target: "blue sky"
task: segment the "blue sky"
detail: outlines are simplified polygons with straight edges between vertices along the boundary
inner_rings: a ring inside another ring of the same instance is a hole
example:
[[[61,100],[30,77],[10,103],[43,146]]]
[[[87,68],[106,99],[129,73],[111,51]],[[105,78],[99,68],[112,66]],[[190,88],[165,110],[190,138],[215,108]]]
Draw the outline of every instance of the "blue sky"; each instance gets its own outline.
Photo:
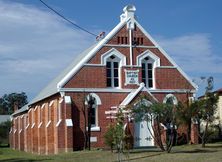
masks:
[[[202,76],[208,77],[213,75],[214,79],[215,90],[222,87],[222,59],[221,55],[222,47],[222,23],[221,19],[222,11],[222,0],[209,1],[205,0],[188,0],[184,1],[172,0],[142,0],[132,1],[122,0],[102,1],[98,0],[90,1],[83,0],[79,1],[67,0],[45,0],[46,3],[77,24],[96,34],[102,31],[108,32],[118,24],[123,7],[129,4],[134,4],[137,9],[136,14],[140,23],[167,52],[188,75],[198,83],[200,91],[199,94],[203,92],[206,82],[199,79]],[[0,96],[6,93],[17,92],[23,91],[27,93],[30,100],[52,79],[80,52],[95,42],[94,37],[75,28],[50,11],[37,0],[0,0],[0,75]]]

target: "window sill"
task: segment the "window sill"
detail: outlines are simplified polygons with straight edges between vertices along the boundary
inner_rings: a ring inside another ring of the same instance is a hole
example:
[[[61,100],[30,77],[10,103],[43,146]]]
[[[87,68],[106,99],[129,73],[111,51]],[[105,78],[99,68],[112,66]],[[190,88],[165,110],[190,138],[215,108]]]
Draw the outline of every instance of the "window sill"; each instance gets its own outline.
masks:
[[[96,132],[101,130],[102,129],[98,126],[92,126],[91,129],[92,132]],[[87,129],[88,131],[88,126]]]

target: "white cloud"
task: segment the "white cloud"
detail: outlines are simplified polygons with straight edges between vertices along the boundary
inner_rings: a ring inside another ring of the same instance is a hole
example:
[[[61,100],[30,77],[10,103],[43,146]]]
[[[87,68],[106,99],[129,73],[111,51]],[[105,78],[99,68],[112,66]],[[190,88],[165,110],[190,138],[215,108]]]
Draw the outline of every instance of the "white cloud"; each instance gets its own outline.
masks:
[[[213,53],[212,47],[209,34],[194,34],[192,35],[188,35],[171,38],[162,37],[157,35],[157,39],[160,44],[169,54],[175,61],[178,65],[182,67],[186,72],[199,73],[222,73],[222,58]]]
[[[71,61],[70,58],[74,58],[76,53],[77,54],[86,48],[94,41],[93,37],[89,35],[70,26],[58,17],[47,10],[43,10],[30,5],[12,2],[0,1],[0,44],[0,87],[1,90],[0,95],[16,91],[24,91],[31,95],[31,99],[37,93]]]

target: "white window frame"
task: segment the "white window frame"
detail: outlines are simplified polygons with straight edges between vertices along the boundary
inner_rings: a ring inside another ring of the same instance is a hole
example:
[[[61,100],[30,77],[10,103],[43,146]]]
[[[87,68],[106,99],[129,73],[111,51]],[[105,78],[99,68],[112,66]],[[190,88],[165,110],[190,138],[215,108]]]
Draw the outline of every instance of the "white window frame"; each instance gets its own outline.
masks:
[[[172,94],[167,94],[163,100],[163,103],[166,103],[169,98],[172,98],[173,100],[173,104],[176,105],[178,104],[178,101],[176,97]]]
[[[120,74],[121,76],[120,60],[116,55],[112,55],[116,58],[112,59],[110,58],[111,56],[108,58],[107,57],[106,63],[106,65],[108,61],[109,62],[111,63],[111,68],[110,66],[111,72],[111,84],[110,88],[119,88],[121,87],[121,82],[120,77],[121,79]],[[115,87],[114,82],[114,81],[116,77],[114,75],[114,62],[118,62],[118,85],[119,86]],[[107,80],[107,76],[106,74],[106,78]]]
[[[96,105],[93,105],[95,109],[96,113],[95,111],[95,123],[97,124],[93,125],[92,124],[91,131],[100,131],[101,130],[99,125],[98,112],[99,105],[103,104],[101,102],[101,101],[100,97],[96,94],[95,93],[91,93],[87,95],[86,98],[85,105],[88,105],[87,101],[91,95],[94,99],[95,98],[96,103],[94,104]],[[88,126],[87,129],[88,131]]]
[[[153,67],[152,65],[153,70],[152,68],[153,74],[153,86],[154,87],[150,88],[146,85],[146,87],[150,89],[154,89],[156,88],[156,84],[154,83],[156,83],[155,78],[155,71],[156,67],[160,67],[160,58],[153,53],[149,50],[147,50],[145,51],[139,55],[137,57],[137,66],[142,67],[142,63],[145,58],[148,57],[153,60]]]
[[[145,65],[145,83],[144,83],[146,87],[150,89],[154,88],[154,63],[155,61],[151,58],[149,56],[149,60],[145,60],[145,58],[142,60],[141,65],[144,63]],[[152,64],[152,87],[149,87],[149,82],[150,78],[148,76],[148,64]]]
[[[111,88],[121,88],[122,84],[121,86],[122,81],[121,83],[122,80],[121,71],[122,66],[126,66],[126,56],[124,55],[116,49],[114,48],[111,49],[103,54],[101,56],[101,65],[106,66],[106,63],[107,61],[112,55],[119,59],[119,70],[118,68],[119,75],[118,73],[119,77],[118,75],[119,82],[119,86],[117,87],[108,87]]]

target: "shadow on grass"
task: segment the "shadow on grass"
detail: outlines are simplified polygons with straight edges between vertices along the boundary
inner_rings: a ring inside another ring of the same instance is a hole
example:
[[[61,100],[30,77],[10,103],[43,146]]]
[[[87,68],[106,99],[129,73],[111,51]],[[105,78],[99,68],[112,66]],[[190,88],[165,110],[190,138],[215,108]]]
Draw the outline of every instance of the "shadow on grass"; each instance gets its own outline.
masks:
[[[171,152],[174,153],[212,153],[217,152],[217,150],[213,150],[199,149],[195,149],[193,150],[189,150],[177,151]]]
[[[8,159],[0,160],[0,162],[7,162],[5,161],[10,162],[29,162],[42,161],[49,161],[53,159],[32,159],[18,158],[11,158],[13,159]]]
[[[147,152],[162,152],[162,151],[156,148],[150,148],[152,149],[148,148],[150,149],[138,149],[130,150],[129,153],[132,154],[140,153]]]
[[[138,160],[150,157],[152,157],[160,155],[162,153],[157,153],[159,154],[154,154],[145,156],[135,157],[123,160],[121,161],[127,161]],[[117,162],[119,161],[115,161],[113,162]]]
[[[222,145],[206,145],[205,148],[222,148]]]

